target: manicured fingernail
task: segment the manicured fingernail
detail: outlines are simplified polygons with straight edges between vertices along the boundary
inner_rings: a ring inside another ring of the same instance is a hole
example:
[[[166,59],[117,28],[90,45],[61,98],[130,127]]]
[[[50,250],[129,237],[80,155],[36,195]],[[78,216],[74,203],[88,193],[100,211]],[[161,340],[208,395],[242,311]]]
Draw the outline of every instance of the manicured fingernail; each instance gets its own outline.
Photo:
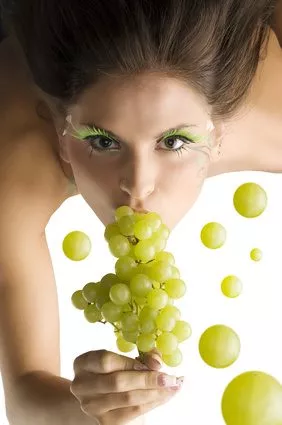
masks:
[[[158,382],[159,386],[164,387],[170,387],[175,386],[177,385],[177,381],[175,376],[166,375],[164,374],[160,374],[158,378]]]
[[[177,383],[177,386],[182,387],[182,386],[184,382],[184,376],[180,376],[182,377],[177,377],[177,381],[176,379]]]
[[[140,362],[135,362],[134,366],[134,370],[149,370],[149,368],[144,364]]]

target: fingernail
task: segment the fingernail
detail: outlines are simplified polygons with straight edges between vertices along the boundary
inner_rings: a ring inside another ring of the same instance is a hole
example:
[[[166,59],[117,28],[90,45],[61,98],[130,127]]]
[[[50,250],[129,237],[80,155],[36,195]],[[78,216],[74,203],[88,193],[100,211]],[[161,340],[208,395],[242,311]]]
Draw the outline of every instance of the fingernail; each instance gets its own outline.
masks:
[[[158,376],[158,385],[162,387],[169,387],[176,386],[177,384],[177,380],[175,376],[165,375],[166,374],[162,374]]]
[[[157,360],[155,358],[151,358],[151,362],[153,367],[156,368],[157,368],[161,367],[161,363]]]
[[[149,368],[144,364],[139,362],[135,362],[134,366],[134,370],[149,370]]]
[[[177,380],[177,386],[182,387],[182,386],[184,382],[184,376],[180,376],[182,377],[177,377],[176,382]]]

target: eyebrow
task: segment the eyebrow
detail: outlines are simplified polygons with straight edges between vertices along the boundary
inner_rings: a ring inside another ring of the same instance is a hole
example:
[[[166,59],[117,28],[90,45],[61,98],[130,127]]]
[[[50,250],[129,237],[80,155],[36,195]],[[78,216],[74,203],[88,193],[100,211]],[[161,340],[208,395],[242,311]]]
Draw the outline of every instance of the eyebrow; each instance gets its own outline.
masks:
[[[197,125],[193,124],[184,123],[170,128],[161,133],[153,139],[158,140],[164,137],[170,133],[174,131],[180,130],[184,128],[191,128],[198,127]],[[82,123],[81,126],[84,127],[88,127],[103,131],[108,134],[111,138],[116,139],[121,142],[122,138],[117,135],[109,130],[106,129],[98,126],[94,123],[93,122],[91,123]]]

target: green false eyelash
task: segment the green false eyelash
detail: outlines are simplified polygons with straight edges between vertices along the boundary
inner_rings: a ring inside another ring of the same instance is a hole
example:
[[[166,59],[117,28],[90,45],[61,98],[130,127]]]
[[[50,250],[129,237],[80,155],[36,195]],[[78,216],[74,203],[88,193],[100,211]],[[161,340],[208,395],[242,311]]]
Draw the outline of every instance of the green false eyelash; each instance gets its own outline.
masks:
[[[106,137],[111,140],[113,140],[112,138],[105,130],[86,126],[86,127],[79,129],[74,129],[73,137],[75,137],[81,140],[82,140],[90,136],[102,136]]]
[[[193,134],[186,130],[180,130],[174,129],[176,130],[171,130],[171,131],[165,134],[164,133],[163,139],[166,139],[173,136],[174,137],[183,137],[195,143],[200,143],[205,141],[207,139],[203,136]]]

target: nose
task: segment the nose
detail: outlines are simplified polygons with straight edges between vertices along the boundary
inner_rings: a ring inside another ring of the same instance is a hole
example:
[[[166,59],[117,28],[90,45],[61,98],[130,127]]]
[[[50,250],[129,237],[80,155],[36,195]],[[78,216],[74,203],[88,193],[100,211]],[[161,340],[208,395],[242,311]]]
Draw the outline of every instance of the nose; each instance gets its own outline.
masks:
[[[127,161],[123,169],[123,172],[120,181],[120,189],[124,192],[129,195],[131,199],[136,200],[144,200],[153,193],[155,189],[156,171],[156,166],[153,161],[146,155],[140,155],[135,157],[131,156]]]

